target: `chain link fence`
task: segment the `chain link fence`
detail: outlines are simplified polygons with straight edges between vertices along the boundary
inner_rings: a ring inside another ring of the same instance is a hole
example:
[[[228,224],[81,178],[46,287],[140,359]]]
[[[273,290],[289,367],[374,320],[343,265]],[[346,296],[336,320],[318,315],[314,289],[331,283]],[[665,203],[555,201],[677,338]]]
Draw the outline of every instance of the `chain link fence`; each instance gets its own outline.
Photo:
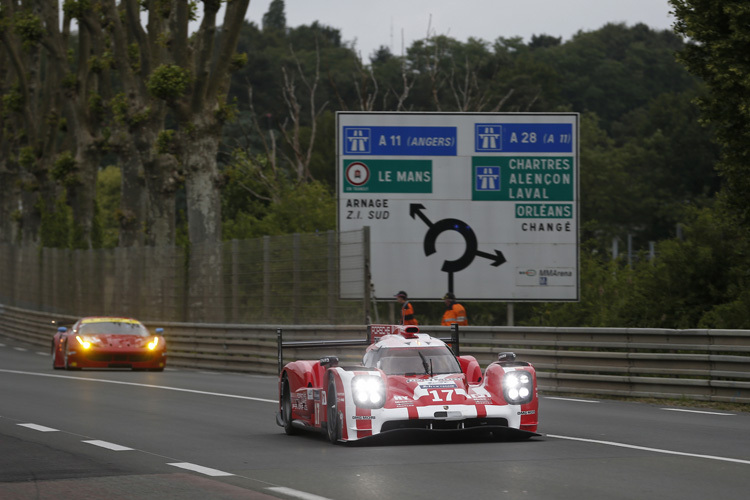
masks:
[[[369,315],[368,256],[368,232],[366,228],[359,231],[268,236],[250,240],[234,240],[214,245],[195,245],[188,249],[177,247],[140,247],[88,250],[40,248],[0,244],[0,303],[55,314],[73,316],[102,315],[119,315],[135,317],[145,321],[162,321],[237,324],[367,324]]]

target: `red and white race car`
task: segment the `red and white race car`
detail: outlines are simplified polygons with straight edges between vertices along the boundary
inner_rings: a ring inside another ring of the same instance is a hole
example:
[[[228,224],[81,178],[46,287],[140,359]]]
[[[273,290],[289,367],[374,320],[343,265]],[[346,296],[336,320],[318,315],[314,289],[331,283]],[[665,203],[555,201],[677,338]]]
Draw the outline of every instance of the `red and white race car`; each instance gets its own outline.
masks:
[[[350,442],[396,431],[460,431],[481,432],[497,437],[526,438],[537,435],[538,417],[538,400],[535,369],[528,363],[516,360],[513,353],[502,353],[483,372],[474,356],[455,356],[448,343],[458,352],[458,327],[454,325],[451,339],[441,339],[420,333],[417,326],[383,325],[370,325],[367,339],[360,341],[302,341],[284,342],[278,329],[279,367],[279,412],[276,419],[289,435],[300,429],[325,432],[331,442]],[[355,366],[340,366],[337,356],[329,356],[316,360],[299,360],[282,365],[284,347],[336,347],[367,345],[362,364]]]
[[[109,368],[124,368],[163,371],[166,364],[166,346],[162,328],[157,328],[155,336],[139,321],[131,318],[113,317],[87,317],[79,319],[70,329],[60,325],[52,341],[53,369]]]

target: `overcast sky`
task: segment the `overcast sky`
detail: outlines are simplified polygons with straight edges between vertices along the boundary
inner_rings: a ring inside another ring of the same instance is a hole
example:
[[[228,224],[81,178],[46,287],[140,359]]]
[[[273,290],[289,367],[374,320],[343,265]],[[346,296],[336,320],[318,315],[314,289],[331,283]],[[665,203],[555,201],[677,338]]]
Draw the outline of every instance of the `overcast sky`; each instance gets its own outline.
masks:
[[[628,27],[641,22],[657,30],[670,29],[674,20],[668,0],[284,0],[288,27],[308,25],[317,20],[321,24],[339,29],[345,42],[356,42],[356,48],[365,60],[381,45],[389,46],[394,54],[400,54],[402,50],[402,34],[405,47],[409,47],[414,40],[425,38],[429,28],[435,34],[448,36],[464,42],[471,36],[491,42],[501,36],[507,38],[521,36],[527,43],[533,35],[545,34],[569,40],[578,30],[589,31],[598,29],[607,23],[625,23]],[[271,0],[251,0],[247,18],[260,26]]]

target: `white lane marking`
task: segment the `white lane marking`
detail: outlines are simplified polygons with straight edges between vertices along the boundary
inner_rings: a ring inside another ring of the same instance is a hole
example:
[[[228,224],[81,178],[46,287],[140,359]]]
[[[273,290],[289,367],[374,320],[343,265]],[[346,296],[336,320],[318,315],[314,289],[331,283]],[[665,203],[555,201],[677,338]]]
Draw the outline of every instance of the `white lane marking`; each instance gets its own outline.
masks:
[[[285,487],[270,487],[266,489],[271,491],[296,498],[299,498],[305,500],[331,500],[326,497],[324,497],[309,493]]]
[[[14,347],[13,349],[17,351],[24,352],[28,351],[27,350],[26,348],[18,347]]]
[[[104,441],[98,440],[88,440],[82,442],[90,444],[108,449],[115,451],[123,451],[134,450],[131,448]]]
[[[0,343],[0,347],[6,347],[6,344]]]
[[[662,410],[669,411],[685,412],[690,413],[706,414],[711,415],[729,416],[733,416],[736,414],[730,413],[713,412],[707,411],[689,410],[685,409],[669,408],[661,408]]]
[[[278,400],[267,399],[229,394],[195,390],[164,386],[153,385],[102,379],[94,379],[82,377],[40,373],[1,369],[0,372],[47,377],[80,380],[134,386],[152,388],[182,392],[215,396],[232,398],[256,401],[272,403],[278,404]]]
[[[210,476],[233,476],[234,474],[229,473],[225,472],[215,469],[205,467],[190,463],[183,462],[181,463],[170,463],[166,464],[169,465],[201,473]]]
[[[544,399],[549,399],[565,401],[579,402],[592,403],[599,403],[600,401],[591,400],[577,399],[571,398],[555,397],[547,396],[543,396]]]
[[[44,352],[36,351],[36,354],[43,356],[48,356],[51,355],[47,352]]]
[[[738,463],[750,465],[750,460],[746,460],[709,455],[698,454],[653,448],[608,441],[604,441],[582,438],[547,434],[546,437],[568,440],[619,447],[652,452],[666,454],[696,458],[701,458],[722,461]]]
[[[17,424],[17,425],[35,430],[42,432],[60,432],[56,429],[36,424],[30,423],[26,423],[24,424]]]

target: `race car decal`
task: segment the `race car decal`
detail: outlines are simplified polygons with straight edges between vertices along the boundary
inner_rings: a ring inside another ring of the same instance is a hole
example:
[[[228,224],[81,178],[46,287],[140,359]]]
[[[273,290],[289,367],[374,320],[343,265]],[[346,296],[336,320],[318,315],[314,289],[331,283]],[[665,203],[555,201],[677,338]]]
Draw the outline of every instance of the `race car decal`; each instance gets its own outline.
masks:
[[[429,383],[425,384],[419,384],[419,388],[428,390],[435,389],[440,389],[455,388],[458,386],[454,383],[442,383],[438,384],[432,383]]]
[[[476,406],[477,418],[485,418],[487,415],[487,409],[485,405],[477,404]]]
[[[408,407],[408,416],[410,420],[419,418],[418,408],[415,406],[411,406],[413,407]]]
[[[441,389],[439,390],[428,390],[429,393],[432,397],[432,402],[441,402],[445,401],[450,403],[453,399],[454,389]]]
[[[481,394],[471,394],[469,397],[478,405],[483,404],[481,405],[491,404],[492,402],[491,397],[486,396]]]
[[[412,406],[415,404],[413,398],[407,396],[403,396],[397,395],[393,397],[393,401],[397,407],[401,407]]]
[[[387,335],[391,335],[397,327],[394,325],[371,325],[370,329],[371,335],[370,342],[375,343],[383,337]]]
[[[372,419],[367,417],[371,417],[371,410],[357,407],[356,410],[356,415],[353,417],[362,417],[356,419],[356,423],[357,435],[358,438],[368,437],[372,435]]]

